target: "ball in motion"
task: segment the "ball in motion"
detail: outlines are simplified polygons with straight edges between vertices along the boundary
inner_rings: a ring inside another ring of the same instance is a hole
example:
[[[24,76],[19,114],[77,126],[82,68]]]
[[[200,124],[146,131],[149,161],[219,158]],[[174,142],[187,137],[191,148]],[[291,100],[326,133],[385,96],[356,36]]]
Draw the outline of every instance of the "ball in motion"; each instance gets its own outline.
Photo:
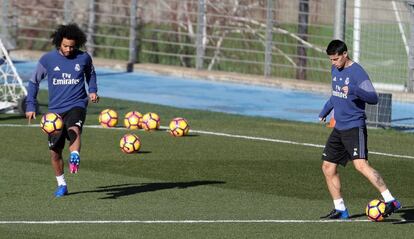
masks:
[[[124,118],[124,126],[129,129],[137,129],[142,128],[142,115],[140,112],[136,111],[131,111],[126,114]]]
[[[142,128],[147,131],[155,130],[159,129],[160,125],[160,118],[158,115],[158,114],[150,112],[144,115],[142,121]]]
[[[55,134],[60,133],[63,127],[63,121],[61,117],[61,116],[56,113],[47,113],[42,116],[40,124],[41,128],[44,133],[52,135],[53,134]]]
[[[138,152],[141,146],[141,142],[139,137],[137,135],[133,134],[126,134],[121,138],[120,143],[120,147],[121,151],[125,153],[130,154],[137,152]]]
[[[190,127],[187,120],[185,118],[179,117],[178,118],[174,118],[169,124],[170,134],[176,137],[179,137],[187,135],[189,131]]]
[[[376,222],[384,220],[384,214],[386,206],[385,202],[377,199],[373,199],[375,200],[370,201],[366,207],[366,214],[371,221],[375,221]]]
[[[118,116],[117,112],[111,109],[106,109],[102,111],[99,116],[99,121],[100,125],[106,128],[109,128],[114,127],[117,125],[118,121]]]

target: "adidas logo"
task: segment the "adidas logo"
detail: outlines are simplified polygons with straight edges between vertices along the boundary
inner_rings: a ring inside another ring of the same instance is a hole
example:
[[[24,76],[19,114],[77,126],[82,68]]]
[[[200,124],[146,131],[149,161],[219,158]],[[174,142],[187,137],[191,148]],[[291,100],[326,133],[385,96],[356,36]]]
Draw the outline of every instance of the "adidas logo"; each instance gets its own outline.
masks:
[[[358,148],[354,148],[353,151],[354,149],[353,156],[357,156],[358,154],[357,150],[358,152]]]
[[[60,71],[60,68],[57,66],[52,70],[56,71]]]
[[[79,120],[79,121],[74,124],[78,126],[81,127],[82,125],[82,120]]]

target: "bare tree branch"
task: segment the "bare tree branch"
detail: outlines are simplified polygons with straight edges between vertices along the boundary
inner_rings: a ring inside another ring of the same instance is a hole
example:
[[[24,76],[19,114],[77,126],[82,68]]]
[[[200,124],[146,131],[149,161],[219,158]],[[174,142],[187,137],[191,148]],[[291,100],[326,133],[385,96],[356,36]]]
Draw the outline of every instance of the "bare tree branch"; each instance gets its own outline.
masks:
[[[293,59],[291,58],[280,49],[272,45],[272,50],[275,50],[291,63],[294,67],[297,67],[297,65]],[[262,39],[261,42],[264,45],[262,46],[266,46],[266,37],[262,34],[258,33],[257,30],[252,29],[248,24],[246,27],[251,30],[251,31]]]
[[[223,16],[232,16],[225,18],[211,17],[207,18],[207,13],[203,19],[204,25],[202,31],[202,49],[204,52],[209,44],[214,45],[215,49],[207,69],[211,70],[215,64],[219,61],[221,53],[221,47],[226,38],[227,35],[231,33],[241,33],[239,34],[249,33],[254,35],[260,39],[261,44],[265,45],[265,36],[260,33],[259,29],[266,28],[266,24],[251,18],[237,16],[241,11],[244,12],[260,4],[255,1],[253,3],[246,6],[240,5],[240,0],[234,0],[233,4],[231,9],[222,8],[217,6],[217,4],[210,0],[206,0],[204,3],[204,8],[208,7]],[[194,21],[193,23],[189,12],[196,12],[196,9],[189,9],[189,6],[194,7],[187,1],[180,1],[183,11],[180,11],[178,26],[188,32],[188,36],[192,39],[196,38]],[[310,48],[323,54],[324,50],[317,46],[309,42],[304,40],[296,34],[279,27],[273,27],[273,31],[277,33],[286,35],[296,40],[305,46]],[[273,45],[272,49],[288,61],[292,66],[297,67],[296,62],[287,54],[279,48]],[[237,27],[240,29],[225,30],[221,30],[222,25],[232,25]],[[167,8],[171,10],[171,4],[163,0],[159,1]],[[180,59],[183,65],[184,60]],[[209,30],[211,34],[207,34]],[[218,38],[218,41],[213,40]],[[210,22],[210,25],[206,23]]]
[[[287,35],[295,39],[300,42],[304,45],[317,51],[318,52],[322,53],[325,51],[319,47],[312,44],[307,41],[304,40],[295,34],[292,33],[284,29],[276,27],[273,27],[273,30],[276,32]],[[266,27],[266,25],[255,20],[246,18],[244,17],[234,17],[232,18],[241,22],[245,22],[260,26],[264,28]]]

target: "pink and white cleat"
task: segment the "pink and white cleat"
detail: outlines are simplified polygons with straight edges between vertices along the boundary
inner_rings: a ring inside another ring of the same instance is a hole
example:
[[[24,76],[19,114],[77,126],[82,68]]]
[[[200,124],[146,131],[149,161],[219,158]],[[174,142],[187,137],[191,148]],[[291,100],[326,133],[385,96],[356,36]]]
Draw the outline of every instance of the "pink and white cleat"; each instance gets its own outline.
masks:
[[[69,167],[70,173],[77,173],[79,170],[80,161],[80,157],[78,153],[72,152],[70,155],[69,163]]]

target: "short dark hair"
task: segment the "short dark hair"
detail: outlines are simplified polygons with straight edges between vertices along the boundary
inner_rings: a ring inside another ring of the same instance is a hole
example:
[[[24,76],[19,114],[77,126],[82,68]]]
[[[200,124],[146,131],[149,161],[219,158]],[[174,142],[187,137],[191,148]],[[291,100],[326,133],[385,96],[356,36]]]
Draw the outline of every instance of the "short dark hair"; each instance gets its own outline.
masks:
[[[84,32],[79,28],[77,24],[73,23],[66,25],[59,25],[56,29],[51,35],[52,41],[56,48],[59,48],[62,42],[63,38],[65,38],[76,41],[75,42],[75,48],[78,49],[84,46],[86,42],[86,36]]]
[[[333,55],[337,54],[340,55],[347,51],[348,51],[347,46],[343,41],[339,40],[332,40],[328,45],[326,51],[327,55]]]

